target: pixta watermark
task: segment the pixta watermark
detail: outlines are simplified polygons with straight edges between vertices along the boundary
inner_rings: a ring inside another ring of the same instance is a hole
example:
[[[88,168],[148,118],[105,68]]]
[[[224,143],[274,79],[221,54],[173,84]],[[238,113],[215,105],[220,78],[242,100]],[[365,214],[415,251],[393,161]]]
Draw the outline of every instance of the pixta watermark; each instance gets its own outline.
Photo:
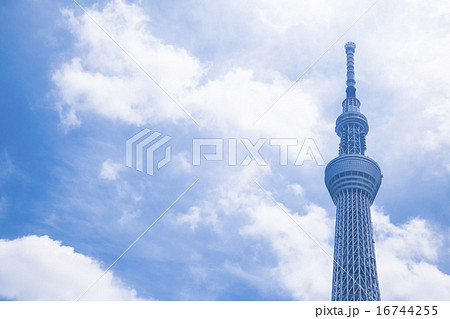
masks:
[[[146,128],[135,135],[126,141],[126,166],[137,169],[139,171],[144,172],[150,175],[154,175],[154,169],[155,163],[157,169],[160,169],[171,161],[171,146],[166,144],[173,138],[169,136],[162,136],[162,134],[156,131],[152,132],[150,129]],[[156,162],[154,155],[156,151],[163,148],[164,148],[164,157]]]
[[[226,163],[229,166],[247,166],[253,162],[260,166],[267,166],[268,162],[261,153],[264,148],[271,148],[270,155],[277,151],[279,156],[278,165],[283,166],[293,165],[297,166],[301,166],[306,162],[313,162],[317,165],[324,166],[325,162],[317,145],[313,138],[306,138],[301,140],[296,138],[261,138],[253,140],[249,138],[192,138],[192,166],[199,166],[208,161],[218,161]],[[126,165],[139,171],[152,175],[158,170],[170,162],[172,157],[172,149],[170,143],[171,137],[146,128],[135,135],[126,141]],[[244,158],[239,161],[239,157]]]

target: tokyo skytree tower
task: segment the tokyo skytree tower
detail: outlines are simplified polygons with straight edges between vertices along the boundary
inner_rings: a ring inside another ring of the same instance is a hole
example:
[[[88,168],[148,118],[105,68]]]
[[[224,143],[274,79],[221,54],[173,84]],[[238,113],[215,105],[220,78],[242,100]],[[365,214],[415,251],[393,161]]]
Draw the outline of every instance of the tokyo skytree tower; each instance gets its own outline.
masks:
[[[346,99],[342,102],[343,112],[337,119],[335,131],[340,138],[339,155],[328,164],[325,170],[325,184],[336,207],[336,216],[332,292],[332,300],[345,301],[380,300],[380,295],[375,257],[373,232],[370,209],[381,184],[382,176],[379,165],[372,159],[365,155],[366,145],[365,137],[369,129],[367,118],[360,111],[360,102],[356,97],[354,63],[355,43],[349,42],[344,45],[347,58],[347,78]]]

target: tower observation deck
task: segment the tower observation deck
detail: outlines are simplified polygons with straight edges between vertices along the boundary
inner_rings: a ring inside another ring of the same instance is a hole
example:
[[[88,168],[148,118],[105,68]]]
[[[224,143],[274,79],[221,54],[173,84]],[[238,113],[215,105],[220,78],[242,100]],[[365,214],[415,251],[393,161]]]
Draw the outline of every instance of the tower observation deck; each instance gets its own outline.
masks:
[[[369,129],[367,118],[360,111],[360,102],[356,97],[354,63],[355,43],[349,42],[344,45],[347,58],[347,79],[346,98],[342,104],[343,111],[336,121],[336,133],[340,137],[339,156],[329,162],[325,170],[325,184],[336,207],[336,216],[332,292],[332,300],[342,301],[365,300],[380,300],[380,295],[375,257],[373,232],[370,209],[381,184],[382,176],[380,168],[374,160],[365,155],[366,145],[365,137]]]

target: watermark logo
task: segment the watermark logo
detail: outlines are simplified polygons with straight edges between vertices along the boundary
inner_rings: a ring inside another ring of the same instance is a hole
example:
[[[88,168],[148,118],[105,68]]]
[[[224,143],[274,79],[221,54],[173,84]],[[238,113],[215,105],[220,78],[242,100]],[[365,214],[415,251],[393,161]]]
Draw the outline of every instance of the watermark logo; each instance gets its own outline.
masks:
[[[155,153],[155,152],[161,148],[173,138],[169,136],[161,136],[161,133],[146,128],[141,131],[126,141],[126,166],[133,168],[133,167],[140,171],[152,176],[154,175],[154,168],[155,164],[158,170],[171,161],[171,146],[166,144],[164,158],[155,163]]]
[[[254,142],[247,138],[236,139],[236,138],[225,139],[219,138],[195,138],[192,142],[192,166],[201,166],[202,160],[209,161],[227,161],[228,166],[247,166],[253,161],[260,166],[267,166],[268,164],[260,152],[264,146],[271,147],[278,151],[280,166],[288,166],[290,154],[295,157],[294,166],[302,166],[305,161],[312,161],[320,166],[324,166],[325,162],[313,138],[307,138],[301,143],[295,138],[260,138]],[[246,156],[242,161],[238,161],[238,153],[239,148]],[[226,149],[228,154],[226,160],[224,154]]]
[[[231,138],[227,139],[219,138],[192,138],[192,166],[199,166],[206,161],[219,161],[224,162],[229,166],[247,166],[253,162],[260,166],[265,166],[269,165],[261,152],[263,148],[273,148],[268,154],[273,154],[277,152],[279,158],[278,165],[285,166],[292,164],[296,166],[301,166],[306,162],[315,162],[316,165],[324,166],[325,162],[313,138],[305,138],[302,142],[295,138],[260,138],[254,141],[247,138]],[[173,138],[169,136],[164,136],[159,132],[145,128],[126,141],[126,166],[153,176],[156,167],[158,170],[171,161],[171,146],[166,144]],[[157,162],[155,162],[155,152],[165,147],[165,156]]]

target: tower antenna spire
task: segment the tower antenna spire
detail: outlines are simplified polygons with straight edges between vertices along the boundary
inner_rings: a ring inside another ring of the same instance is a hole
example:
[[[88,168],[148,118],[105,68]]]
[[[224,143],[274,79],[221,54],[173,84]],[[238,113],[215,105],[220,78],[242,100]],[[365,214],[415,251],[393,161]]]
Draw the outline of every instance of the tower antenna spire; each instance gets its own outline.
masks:
[[[347,42],[344,47],[347,57],[347,82],[346,80],[347,88],[346,90],[347,98],[351,97],[355,98],[356,96],[356,90],[355,86],[356,82],[355,80],[354,63],[354,55],[356,47],[356,44],[353,42]]]

